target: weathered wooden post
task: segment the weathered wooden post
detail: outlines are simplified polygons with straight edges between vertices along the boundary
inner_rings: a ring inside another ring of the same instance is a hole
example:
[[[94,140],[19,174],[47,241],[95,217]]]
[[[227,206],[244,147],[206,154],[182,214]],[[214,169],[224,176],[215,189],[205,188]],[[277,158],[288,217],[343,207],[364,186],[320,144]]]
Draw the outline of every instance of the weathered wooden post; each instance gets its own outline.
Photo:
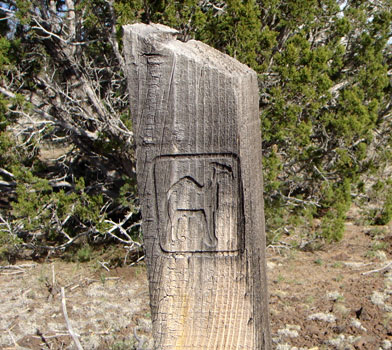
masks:
[[[186,43],[176,40],[176,31],[166,26],[136,24],[124,27],[124,47],[136,145],[138,185],[142,208],[143,228],[149,279],[155,349],[160,350],[191,349],[209,350],[250,349],[271,349],[269,329],[267,288],[264,249],[265,243],[263,201],[260,126],[258,108],[258,90],[256,73],[234,59],[200,42],[192,40]]]

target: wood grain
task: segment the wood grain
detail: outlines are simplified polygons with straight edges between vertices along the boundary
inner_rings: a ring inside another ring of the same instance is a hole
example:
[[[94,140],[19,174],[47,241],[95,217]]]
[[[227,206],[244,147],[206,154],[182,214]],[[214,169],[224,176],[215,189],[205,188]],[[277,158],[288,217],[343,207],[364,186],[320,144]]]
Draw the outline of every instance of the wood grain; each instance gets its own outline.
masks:
[[[191,40],[186,43],[176,40],[176,31],[166,26],[137,24],[124,27],[124,48],[136,145],[138,187],[142,205],[143,227],[149,279],[155,349],[164,350],[187,349],[220,350],[239,349],[271,349],[268,316],[268,297],[265,266],[265,245],[260,124],[259,119],[257,77],[255,72],[233,59],[200,42]]]

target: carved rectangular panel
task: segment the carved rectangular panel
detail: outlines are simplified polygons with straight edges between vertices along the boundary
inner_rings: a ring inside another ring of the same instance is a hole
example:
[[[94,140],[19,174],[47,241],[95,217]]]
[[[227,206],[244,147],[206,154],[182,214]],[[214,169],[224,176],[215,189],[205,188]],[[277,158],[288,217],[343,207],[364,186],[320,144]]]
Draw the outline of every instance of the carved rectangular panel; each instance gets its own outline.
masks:
[[[241,202],[242,198],[240,194],[239,163],[238,158],[232,154],[198,154],[194,155],[168,155],[156,157],[154,167],[154,177],[160,246],[163,251],[169,253],[218,252],[235,252],[239,250],[242,239],[243,230],[241,226]]]

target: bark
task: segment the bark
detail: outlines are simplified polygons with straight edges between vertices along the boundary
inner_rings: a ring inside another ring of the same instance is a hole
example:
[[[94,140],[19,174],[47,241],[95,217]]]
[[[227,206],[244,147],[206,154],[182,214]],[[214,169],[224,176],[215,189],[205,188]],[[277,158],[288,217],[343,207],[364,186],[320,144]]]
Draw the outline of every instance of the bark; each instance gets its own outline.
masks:
[[[161,25],[136,24],[124,27],[124,48],[136,147],[138,185],[142,208],[144,238],[149,277],[155,349],[163,350],[184,349],[264,349],[271,349],[268,314],[268,300],[264,249],[265,244],[260,124],[259,119],[257,77],[255,72],[231,58],[197,41],[181,42],[176,39],[176,31]]]

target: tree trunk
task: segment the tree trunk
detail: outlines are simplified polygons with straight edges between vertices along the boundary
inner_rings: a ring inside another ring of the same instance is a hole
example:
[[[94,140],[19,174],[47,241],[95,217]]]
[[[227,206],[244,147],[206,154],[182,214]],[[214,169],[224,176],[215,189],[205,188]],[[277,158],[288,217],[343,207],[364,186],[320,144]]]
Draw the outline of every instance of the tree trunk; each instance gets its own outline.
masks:
[[[257,73],[232,58],[200,42],[192,40],[186,43],[176,40],[176,30],[160,25],[136,24],[124,27],[124,39],[126,63],[136,144],[138,186],[142,209],[144,237],[149,279],[155,349],[163,350],[186,349],[214,350],[245,349],[271,349],[269,329],[267,285],[265,263],[265,244],[260,126],[258,104]]]

